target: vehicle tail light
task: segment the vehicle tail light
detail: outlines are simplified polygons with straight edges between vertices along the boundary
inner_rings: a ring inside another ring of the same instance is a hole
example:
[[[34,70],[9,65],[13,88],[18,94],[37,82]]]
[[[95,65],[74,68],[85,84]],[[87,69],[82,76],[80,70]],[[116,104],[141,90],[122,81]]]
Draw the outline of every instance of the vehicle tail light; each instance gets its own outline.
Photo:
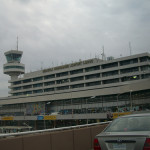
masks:
[[[97,138],[95,138],[94,141],[94,150],[101,150],[101,148]]]
[[[143,150],[150,150],[150,138],[146,138],[145,144],[144,145]]]

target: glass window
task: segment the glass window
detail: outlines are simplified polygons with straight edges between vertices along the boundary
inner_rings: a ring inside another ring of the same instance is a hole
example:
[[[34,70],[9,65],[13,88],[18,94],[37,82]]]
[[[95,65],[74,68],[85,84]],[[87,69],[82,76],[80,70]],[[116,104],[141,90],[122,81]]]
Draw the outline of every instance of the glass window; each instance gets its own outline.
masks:
[[[69,89],[69,86],[64,86],[60,87],[57,87],[57,90],[64,90]]]
[[[20,54],[10,54],[6,55],[7,62],[16,61],[20,62],[21,58],[22,55]]]
[[[114,71],[106,72],[102,73],[102,77],[105,77],[114,75],[118,75],[118,70]]]
[[[55,74],[50,75],[44,76],[44,79],[48,79],[55,78]]]
[[[150,125],[149,127],[150,121],[150,116],[146,115],[148,116],[131,117],[127,117],[115,119],[104,131],[105,132],[126,132],[141,131],[150,131]]]
[[[34,84],[33,86],[34,88],[43,86],[43,84],[41,83],[37,84]]]
[[[61,79],[63,80],[59,80],[55,81],[58,83],[56,84],[61,84],[69,82],[69,79]]]
[[[150,57],[146,56],[140,58],[140,62],[143,62],[150,61]]]
[[[24,67],[22,66],[5,66],[4,69],[24,69]]]
[[[54,91],[54,88],[47,88],[49,89],[44,89],[44,92],[49,92]]]
[[[120,72],[121,74],[133,72],[139,71],[139,68],[137,67],[132,67],[134,68],[121,69]]]
[[[70,75],[81,73],[83,73],[83,69],[80,69],[76,70],[70,71]]]
[[[83,80],[84,80],[84,77],[82,76],[78,77],[72,78],[69,80],[72,82]]]
[[[92,66],[94,67],[85,68],[85,72],[88,72],[98,70],[100,69],[100,66]]]
[[[143,71],[150,70],[150,66],[148,65],[144,65],[146,66],[141,66],[141,71]]]
[[[37,77],[32,79],[34,80],[32,81],[38,81],[43,80],[43,77]]]
[[[17,81],[12,84],[15,85],[21,84],[21,81]]]
[[[118,67],[118,62],[113,62],[115,63],[104,64],[102,65],[102,69],[105,69],[114,67]]]
[[[86,86],[93,86],[100,85],[102,83],[99,81],[94,82],[86,83]]]
[[[42,93],[44,91],[41,89],[39,90],[34,90],[33,93]]]
[[[50,85],[54,85],[55,83],[55,81],[50,81],[52,82],[45,82],[44,85],[46,86]]]
[[[75,84],[77,85],[72,85],[71,88],[77,88],[84,87],[84,84]]]
[[[128,65],[131,64],[138,63],[138,58],[133,59],[129,60],[120,61],[120,66]]]
[[[104,84],[116,83],[120,81],[119,80],[118,78],[116,79],[104,80],[103,83]]]
[[[85,76],[85,79],[88,79],[99,78],[100,76],[99,72],[98,74],[93,74]]]
[[[57,77],[67,76],[68,74],[68,72],[63,72],[61,73],[57,73],[56,76]]]

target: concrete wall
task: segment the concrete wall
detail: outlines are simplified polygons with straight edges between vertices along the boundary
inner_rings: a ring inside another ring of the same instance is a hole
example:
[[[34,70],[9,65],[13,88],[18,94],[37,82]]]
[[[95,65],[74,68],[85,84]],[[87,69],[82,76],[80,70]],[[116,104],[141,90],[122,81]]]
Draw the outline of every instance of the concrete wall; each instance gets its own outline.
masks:
[[[0,139],[0,149],[3,150],[92,150],[93,144],[93,140],[96,134],[100,133],[107,125],[108,124],[101,124],[103,125],[99,125],[81,128],[76,129],[59,131],[43,133],[33,134],[35,135],[29,135],[17,137],[11,137],[3,139]]]

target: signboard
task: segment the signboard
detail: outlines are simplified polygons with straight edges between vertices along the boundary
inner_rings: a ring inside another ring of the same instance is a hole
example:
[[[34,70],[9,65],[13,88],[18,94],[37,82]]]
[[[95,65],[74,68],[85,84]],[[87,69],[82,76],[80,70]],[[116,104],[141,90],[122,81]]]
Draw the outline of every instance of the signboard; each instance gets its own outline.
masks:
[[[52,115],[48,116],[44,116],[44,120],[56,120],[56,116],[55,115]]]
[[[44,116],[37,116],[37,120],[44,120]]]
[[[14,117],[8,117],[10,116],[6,117],[2,117],[1,120],[14,120]]]

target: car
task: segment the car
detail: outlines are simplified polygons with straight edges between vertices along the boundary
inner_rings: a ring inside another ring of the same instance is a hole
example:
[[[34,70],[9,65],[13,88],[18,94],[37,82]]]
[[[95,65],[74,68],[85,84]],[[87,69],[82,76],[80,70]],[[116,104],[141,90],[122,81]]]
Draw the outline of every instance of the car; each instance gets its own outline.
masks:
[[[95,139],[94,140],[94,145],[93,143],[94,150],[150,150],[150,113],[144,113],[142,114],[134,114],[123,116],[113,120],[100,134],[96,135]]]

